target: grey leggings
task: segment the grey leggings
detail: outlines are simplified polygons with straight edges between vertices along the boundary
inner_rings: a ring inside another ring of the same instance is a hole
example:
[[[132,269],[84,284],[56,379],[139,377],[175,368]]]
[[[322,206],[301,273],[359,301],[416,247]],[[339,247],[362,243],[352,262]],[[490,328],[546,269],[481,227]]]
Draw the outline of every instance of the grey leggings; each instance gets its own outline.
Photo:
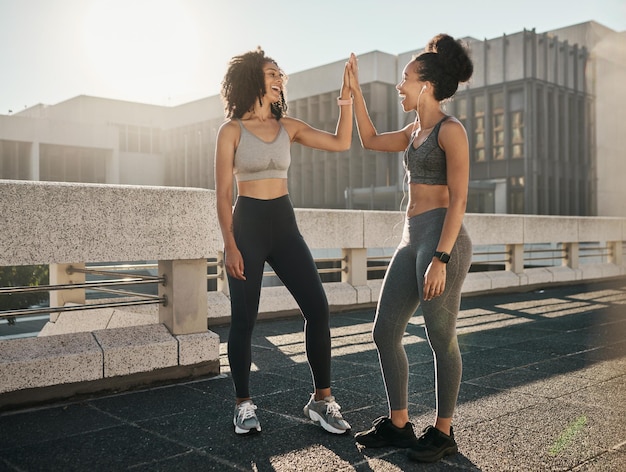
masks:
[[[395,252],[384,279],[378,304],[373,331],[373,338],[377,348],[386,389],[389,406],[392,410],[406,409],[408,405],[408,359],[401,341],[409,320],[421,304],[428,341],[434,355],[437,416],[444,418],[452,417],[457,399],[461,380],[462,364],[456,333],[456,322],[460,305],[462,285],[471,263],[472,243],[464,226],[462,226],[446,269],[446,285],[443,294],[430,301],[423,301],[423,287],[424,275],[439,241],[447,208],[438,208],[407,219],[404,227],[402,240]]]

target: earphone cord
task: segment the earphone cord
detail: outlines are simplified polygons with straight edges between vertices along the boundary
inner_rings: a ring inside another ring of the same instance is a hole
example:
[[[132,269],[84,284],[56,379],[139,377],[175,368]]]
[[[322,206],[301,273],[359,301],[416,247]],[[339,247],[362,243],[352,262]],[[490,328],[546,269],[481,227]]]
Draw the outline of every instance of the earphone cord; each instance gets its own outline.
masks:
[[[426,88],[426,85],[424,85],[421,90],[418,96],[416,107],[416,115],[415,120],[413,126],[413,130],[411,139],[409,145],[412,145],[417,135],[421,129],[421,119],[419,115],[419,107],[420,99],[422,94]]]

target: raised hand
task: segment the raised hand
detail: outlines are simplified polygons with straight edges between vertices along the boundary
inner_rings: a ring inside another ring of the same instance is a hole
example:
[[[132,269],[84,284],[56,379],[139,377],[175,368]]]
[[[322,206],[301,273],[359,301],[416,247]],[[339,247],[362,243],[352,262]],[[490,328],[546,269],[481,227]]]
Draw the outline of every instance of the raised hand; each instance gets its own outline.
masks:
[[[355,54],[351,53],[348,63],[349,81],[350,87],[353,92],[361,87],[358,80],[358,67],[357,58]]]

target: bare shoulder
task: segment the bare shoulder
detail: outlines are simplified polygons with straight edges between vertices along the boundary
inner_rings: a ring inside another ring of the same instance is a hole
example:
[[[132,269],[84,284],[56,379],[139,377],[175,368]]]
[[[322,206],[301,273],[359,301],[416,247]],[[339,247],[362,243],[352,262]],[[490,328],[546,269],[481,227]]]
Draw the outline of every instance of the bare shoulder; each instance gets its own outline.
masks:
[[[218,140],[225,141],[230,141],[236,145],[239,141],[241,132],[239,124],[236,120],[229,119],[220,125],[217,135]]]
[[[285,116],[280,119],[280,122],[286,130],[290,137],[291,141],[293,141],[298,133],[302,130],[309,127],[305,122],[299,119],[293,117],[289,117]]]
[[[227,133],[231,133],[234,131],[238,131],[239,129],[239,123],[235,120],[229,119],[220,125],[219,132],[222,133],[222,132]]]
[[[441,125],[439,133],[439,138],[444,140],[451,138],[453,139],[458,138],[462,138],[466,137],[466,131],[464,126],[457,118],[453,116],[449,116]]]

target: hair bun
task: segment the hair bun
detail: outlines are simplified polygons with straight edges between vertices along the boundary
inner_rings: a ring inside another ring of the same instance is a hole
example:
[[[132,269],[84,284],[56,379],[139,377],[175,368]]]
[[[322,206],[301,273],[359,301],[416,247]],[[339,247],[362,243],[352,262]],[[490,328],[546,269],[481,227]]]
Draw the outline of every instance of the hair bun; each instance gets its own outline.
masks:
[[[439,34],[430,40],[425,51],[436,53],[439,57],[439,62],[446,73],[452,76],[459,82],[466,82],[472,76],[473,70],[473,65],[469,55],[469,51],[466,45],[460,40],[456,40],[448,34]]]

